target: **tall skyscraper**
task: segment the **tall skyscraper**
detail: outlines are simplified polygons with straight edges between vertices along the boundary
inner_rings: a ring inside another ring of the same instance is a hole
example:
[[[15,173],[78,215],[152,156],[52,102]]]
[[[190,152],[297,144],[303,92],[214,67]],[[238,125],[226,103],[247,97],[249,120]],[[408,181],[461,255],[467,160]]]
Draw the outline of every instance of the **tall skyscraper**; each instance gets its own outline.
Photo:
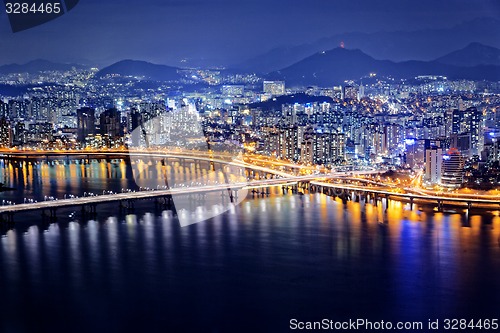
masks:
[[[441,180],[441,184],[445,187],[453,189],[454,188],[458,188],[462,186],[464,175],[464,169],[465,161],[463,155],[456,149],[452,148],[443,156],[442,169]]]
[[[482,150],[484,146],[483,131],[483,115],[476,107],[466,109],[468,126],[470,134],[471,140],[471,155],[479,155]]]
[[[462,119],[461,112],[457,109],[452,111],[452,121],[451,134],[458,134],[462,131],[461,128],[461,123]]]
[[[121,116],[119,111],[115,107],[102,112],[99,118],[100,120],[100,132],[102,135],[106,135],[113,138],[119,137],[123,135],[123,132],[121,122]]]
[[[95,134],[95,110],[87,107],[82,108],[77,110],[77,124],[78,130],[77,134],[78,136],[78,140],[83,143],[86,137],[91,134]]]
[[[8,148],[12,147],[12,143],[13,139],[12,131],[10,123],[6,118],[1,118],[0,121],[0,147],[4,148]]]
[[[441,173],[443,157],[443,152],[441,148],[432,147],[432,148],[426,150],[425,174],[424,180],[432,184],[440,183],[441,179]]]

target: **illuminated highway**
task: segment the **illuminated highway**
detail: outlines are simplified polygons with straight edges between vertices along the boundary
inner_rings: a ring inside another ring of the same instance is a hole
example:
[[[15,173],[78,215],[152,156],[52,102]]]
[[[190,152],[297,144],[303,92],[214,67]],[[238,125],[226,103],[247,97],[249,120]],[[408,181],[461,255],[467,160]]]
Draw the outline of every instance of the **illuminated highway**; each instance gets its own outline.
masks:
[[[409,193],[396,189],[389,190],[379,187],[371,187],[347,184],[340,184],[324,182],[311,181],[311,185],[319,186],[328,188],[375,194],[381,197],[396,199],[419,200],[426,203],[451,204],[458,206],[464,206],[468,207],[470,204],[487,205],[493,205],[496,209],[500,208],[500,196],[485,196],[480,198],[468,196],[469,197],[453,197],[445,195],[441,195],[420,193]]]
[[[300,176],[296,177],[291,177],[276,179],[257,180],[249,182],[240,182],[198,186],[190,186],[174,188],[163,190],[140,191],[136,192],[118,193],[73,198],[20,204],[4,206],[0,206],[0,213],[12,213],[24,211],[36,210],[53,209],[86,205],[91,205],[132,200],[152,199],[172,195],[187,195],[230,190],[235,191],[243,189],[250,189],[277,186],[287,186],[301,182],[308,182],[318,177],[316,176]]]
[[[0,150],[0,157],[51,157],[78,156],[97,157],[101,156],[112,157],[131,157],[141,159],[153,159],[157,161],[164,159],[192,160],[249,169],[271,175],[276,179],[260,179],[246,182],[209,185],[161,190],[123,193],[80,198],[76,198],[45,202],[27,203],[0,207],[0,213],[73,206],[128,200],[145,199],[173,195],[208,192],[231,189],[236,190],[247,188],[258,188],[282,185],[299,182],[308,182],[312,185],[358,192],[366,192],[393,199],[416,200],[425,203],[452,204],[457,206],[486,205],[498,207],[500,203],[500,195],[494,195],[447,193],[424,190],[414,187],[403,187],[392,184],[355,177],[379,174],[387,171],[373,169],[343,172],[320,173],[316,166],[306,166],[278,160],[267,157],[241,155],[237,156],[227,153],[212,153],[193,151],[134,150],[130,151],[120,150],[98,151],[87,150],[69,151],[34,151]],[[297,176],[298,171],[308,170],[309,175]],[[342,180],[342,183],[327,182],[333,180]],[[360,185],[346,182],[364,182]]]

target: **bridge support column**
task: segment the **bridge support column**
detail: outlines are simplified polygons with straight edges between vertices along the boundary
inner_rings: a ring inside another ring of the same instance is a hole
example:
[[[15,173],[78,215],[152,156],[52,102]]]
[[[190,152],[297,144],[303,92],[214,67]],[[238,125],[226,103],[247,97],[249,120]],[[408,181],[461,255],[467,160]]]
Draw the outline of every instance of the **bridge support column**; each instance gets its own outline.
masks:
[[[93,203],[87,205],[82,205],[81,213],[85,218],[85,216],[94,217],[97,215],[97,204]],[[51,214],[51,219],[52,217],[52,212]],[[120,206],[121,208],[121,204],[120,202]],[[55,211],[54,214],[55,216]]]
[[[232,203],[236,202],[238,198],[238,194],[236,190],[228,189],[230,201]]]
[[[51,209],[50,207],[50,219],[54,221],[55,220],[57,220],[57,215],[56,208],[52,207]]]
[[[166,197],[161,197],[156,199],[155,203],[159,209],[171,209],[172,207],[172,197],[170,196],[164,196]]]
[[[441,212],[443,211],[443,204],[441,200],[437,200],[438,207],[438,211]]]
[[[5,225],[7,226],[11,226],[14,225],[14,213],[12,212],[7,212],[5,215],[3,214],[0,215],[0,222]]]

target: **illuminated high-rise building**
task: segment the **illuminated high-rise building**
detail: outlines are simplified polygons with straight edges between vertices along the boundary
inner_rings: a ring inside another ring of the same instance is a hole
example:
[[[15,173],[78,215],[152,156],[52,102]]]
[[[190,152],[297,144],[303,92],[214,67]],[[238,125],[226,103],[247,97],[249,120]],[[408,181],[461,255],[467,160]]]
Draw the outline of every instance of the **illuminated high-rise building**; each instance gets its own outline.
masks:
[[[84,143],[86,136],[95,134],[95,110],[87,107],[82,108],[77,110],[77,114],[78,140]]]
[[[121,122],[121,116],[119,111],[115,107],[107,110],[100,114],[100,131],[102,135],[106,135],[110,137],[119,137],[123,135],[123,132]]]
[[[434,147],[426,150],[425,167],[425,175],[424,180],[432,184],[440,183],[441,179],[441,173],[443,157],[443,152],[441,148]]]
[[[359,90],[357,87],[353,86],[344,86],[343,89],[343,99],[352,100],[357,100],[358,98]]]
[[[263,84],[263,93],[268,94],[276,96],[284,95],[285,93],[285,82],[283,81],[264,81]]]
[[[456,149],[452,148],[443,156],[442,167],[441,179],[441,183],[444,187],[451,188],[460,188],[463,182],[464,178],[464,170],[465,160],[463,155]]]
[[[13,136],[10,122],[5,118],[1,118],[0,121],[0,147],[4,148],[8,148],[12,147]]]
[[[242,96],[244,93],[244,86],[242,85],[223,85],[221,89],[221,94],[225,97],[231,97]]]

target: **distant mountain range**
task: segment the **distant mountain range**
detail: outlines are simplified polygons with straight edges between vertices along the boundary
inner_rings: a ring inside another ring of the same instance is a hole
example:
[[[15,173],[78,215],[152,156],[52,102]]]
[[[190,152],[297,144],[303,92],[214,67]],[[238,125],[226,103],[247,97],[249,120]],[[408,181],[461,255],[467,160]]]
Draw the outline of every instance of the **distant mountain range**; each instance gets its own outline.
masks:
[[[34,60],[25,64],[12,64],[0,66],[0,74],[25,73],[29,73],[33,74],[38,72],[47,71],[67,71],[73,68],[81,69],[87,66],[76,64],[66,64],[56,63],[45,60],[37,59],[39,60]]]
[[[483,18],[469,21],[451,28],[413,31],[409,32],[405,31],[366,33],[355,32],[339,34],[328,38],[324,38],[311,43],[300,45],[275,48],[261,55],[232,66],[235,69],[260,73],[267,73],[287,67],[315,53],[332,49],[339,46],[342,41],[348,49],[360,49],[376,59],[388,59],[393,61],[420,60],[428,61],[455,50],[462,48],[466,45],[475,42],[500,47],[500,34],[498,30],[500,20],[491,18]]]
[[[359,50],[353,50],[338,48],[317,53],[281,70],[270,73],[266,78],[284,80],[290,85],[305,86],[309,85],[330,86],[342,83],[346,80],[357,80],[374,72],[379,76],[387,76],[399,79],[408,79],[423,75],[442,75],[450,78],[480,80],[500,80],[500,67],[498,61],[500,50],[490,47],[474,43],[461,50],[456,51],[432,61],[409,61],[397,62],[386,60],[377,60]],[[461,64],[460,67],[454,64]]]
[[[143,61],[131,60],[124,60],[104,68],[97,73],[95,77],[98,78],[103,78],[109,75],[117,74],[123,76],[143,77],[150,80],[157,81],[171,81],[179,79],[180,77],[178,73],[179,68],[163,65],[158,65]]]
[[[378,76],[387,76],[399,79],[410,79],[420,75],[442,75],[450,78],[500,81],[500,49],[474,42],[461,49],[439,57],[431,61],[422,61],[414,60],[397,62],[389,60],[379,60],[359,50],[336,48],[310,55],[284,68],[266,75],[266,79],[274,79],[285,80],[287,85],[298,86],[316,85],[321,86],[329,86],[343,84],[345,80],[357,80],[375,72]],[[123,60],[104,68],[97,73],[95,77],[99,79],[114,75],[118,75],[122,78],[130,77],[143,78],[147,81],[158,81],[162,82],[179,80],[182,76],[179,72],[180,68],[164,65],[153,64],[148,62],[135,60]],[[31,73],[50,70],[63,71],[73,68],[84,68],[84,65],[68,64],[60,64],[42,60],[36,60],[23,65],[16,64],[0,66],[0,74],[17,73],[27,72]]]
[[[436,61],[446,64],[458,66],[471,67],[471,66],[488,65],[500,66],[500,49],[475,42],[470,44],[464,48],[450,53],[446,55],[436,59]]]
[[[452,78],[499,80],[500,76],[500,50],[490,46],[483,45],[479,43],[472,43],[462,49],[440,57],[432,61],[413,61],[396,62],[388,60],[377,60],[359,50],[352,50],[341,48],[337,48],[327,51],[320,52],[305,58],[283,69],[269,74],[266,78],[285,80],[288,85],[309,85],[330,86],[336,84],[341,84],[346,80],[356,80],[375,72],[380,76],[388,76],[396,78],[411,78],[421,75],[443,75]],[[96,78],[102,78],[112,74],[116,74],[122,77],[130,76],[139,77],[155,81],[171,81],[180,79],[179,68],[163,65],[157,65],[142,61],[124,60],[107,67],[97,73]]]

